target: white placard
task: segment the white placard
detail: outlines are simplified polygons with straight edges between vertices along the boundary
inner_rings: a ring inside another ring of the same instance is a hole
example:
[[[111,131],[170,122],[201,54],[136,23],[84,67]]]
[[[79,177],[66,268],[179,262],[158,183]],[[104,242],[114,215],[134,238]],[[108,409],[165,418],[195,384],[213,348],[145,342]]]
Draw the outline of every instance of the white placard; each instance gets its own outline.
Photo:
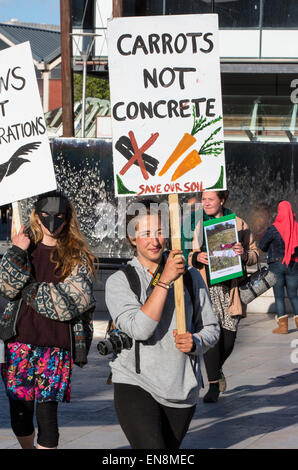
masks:
[[[112,139],[112,135],[111,116],[97,116],[96,119],[96,137],[100,139]]]
[[[56,189],[56,182],[51,153],[36,77],[31,50],[29,41],[19,45],[8,48],[0,52],[0,206],[9,203],[24,199],[45,192]]]
[[[180,15],[116,18],[109,21],[108,26],[109,69],[111,92],[114,172],[116,196],[124,196],[134,194],[139,196],[178,193],[196,192],[208,189],[226,189],[223,127],[218,38],[218,16],[212,15]]]

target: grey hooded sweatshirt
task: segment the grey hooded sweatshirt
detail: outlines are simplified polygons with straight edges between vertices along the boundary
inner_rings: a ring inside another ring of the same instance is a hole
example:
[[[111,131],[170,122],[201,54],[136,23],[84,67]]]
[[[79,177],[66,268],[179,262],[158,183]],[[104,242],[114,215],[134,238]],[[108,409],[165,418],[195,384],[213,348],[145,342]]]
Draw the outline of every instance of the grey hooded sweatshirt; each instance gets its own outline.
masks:
[[[122,271],[118,271],[109,277],[106,283],[106,304],[116,326],[134,340],[140,340],[140,374],[136,374],[135,353],[135,343],[130,350],[123,349],[116,359],[110,363],[114,383],[123,383],[139,386],[151,394],[156,401],[163,405],[176,408],[194,406],[197,402],[200,388],[202,384],[199,355],[204,353],[216,344],[219,338],[220,330],[217,318],[212,309],[208,291],[202,278],[198,271],[189,267],[192,278],[195,296],[195,312],[193,312],[193,305],[188,290],[184,287],[186,319],[186,329],[193,334],[196,349],[193,353],[185,354],[177,349],[174,341],[173,332],[176,327],[174,288],[169,289],[161,318],[159,322],[152,319],[142,311],[141,307],[146,301],[146,291],[153,277],[135,256],[129,263],[137,270],[141,283],[141,294],[140,301],[130,288],[127,278]]]

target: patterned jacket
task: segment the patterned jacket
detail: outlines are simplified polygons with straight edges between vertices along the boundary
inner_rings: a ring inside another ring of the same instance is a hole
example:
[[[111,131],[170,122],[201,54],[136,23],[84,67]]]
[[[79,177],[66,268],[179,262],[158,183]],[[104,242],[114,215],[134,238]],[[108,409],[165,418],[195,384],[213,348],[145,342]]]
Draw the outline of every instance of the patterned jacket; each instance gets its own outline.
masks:
[[[21,302],[25,302],[41,315],[53,320],[69,322],[73,357],[74,363],[81,367],[87,363],[87,358],[93,335],[93,312],[95,308],[95,299],[93,295],[93,277],[84,264],[78,264],[64,281],[57,284],[42,282],[37,282],[31,278],[31,263],[27,252],[13,245],[3,256],[0,265],[0,294],[9,301],[5,310],[0,316],[0,339],[6,342],[16,336],[16,325]]]

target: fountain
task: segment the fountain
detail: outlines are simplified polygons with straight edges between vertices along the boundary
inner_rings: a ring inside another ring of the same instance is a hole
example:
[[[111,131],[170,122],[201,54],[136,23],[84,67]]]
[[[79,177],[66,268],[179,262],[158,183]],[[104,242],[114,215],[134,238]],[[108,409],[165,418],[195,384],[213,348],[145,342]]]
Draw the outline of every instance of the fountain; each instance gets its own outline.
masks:
[[[115,198],[114,193],[112,154],[112,144],[103,140],[93,139],[58,138],[52,140],[51,145],[58,188],[62,190],[74,205],[76,209],[81,228],[94,254],[102,260],[108,261],[131,258],[133,254],[132,250],[125,237],[125,219],[127,207],[138,198]],[[291,202],[293,210],[297,212],[298,163],[297,158],[298,144],[228,142],[225,144],[227,177],[230,194],[227,206],[247,221],[258,242],[274,218],[279,200],[286,199]],[[32,208],[35,197],[21,202],[23,215],[27,221]],[[166,195],[150,198],[159,203],[167,200]],[[181,205],[191,197],[191,194],[179,196]]]

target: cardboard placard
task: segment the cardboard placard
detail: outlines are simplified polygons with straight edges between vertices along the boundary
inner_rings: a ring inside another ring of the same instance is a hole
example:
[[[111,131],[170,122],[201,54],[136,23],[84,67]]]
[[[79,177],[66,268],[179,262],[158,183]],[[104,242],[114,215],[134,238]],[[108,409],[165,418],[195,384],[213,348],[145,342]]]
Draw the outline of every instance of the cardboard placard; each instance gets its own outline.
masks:
[[[108,26],[109,70],[111,90],[114,178],[117,196],[145,196],[178,193],[190,193],[210,189],[226,189],[219,51],[218,44],[218,15],[207,15],[171,15],[148,17],[129,17],[110,20]]]
[[[56,182],[51,153],[36,77],[29,41],[19,45],[7,48],[0,52],[0,206],[56,189]]]

